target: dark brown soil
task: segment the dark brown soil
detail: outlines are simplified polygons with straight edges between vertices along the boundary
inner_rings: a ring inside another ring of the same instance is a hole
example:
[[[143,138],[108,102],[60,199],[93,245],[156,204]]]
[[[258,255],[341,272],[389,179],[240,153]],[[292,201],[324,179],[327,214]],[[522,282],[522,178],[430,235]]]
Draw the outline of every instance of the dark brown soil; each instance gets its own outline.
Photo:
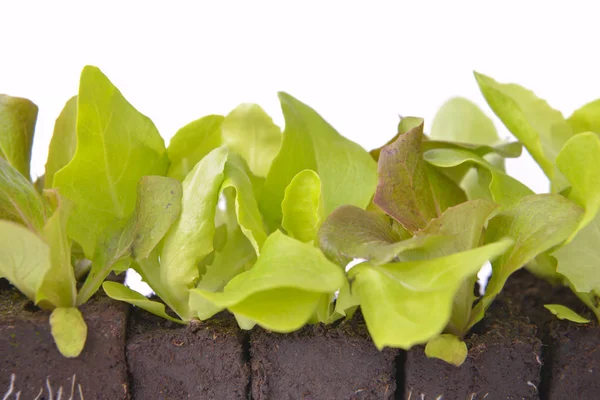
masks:
[[[0,290],[0,397],[8,399],[56,399],[62,390],[63,398],[82,399],[128,399],[128,391],[125,355],[126,306],[102,296],[96,296],[80,308],[88,325],[88,335],[85,347],[81,355],[74,359],[64,358],[57,350],[50,333],[49,320],[49,312],[39,310],[19,293],[15,290]]]
[[[245,360],[242,333],[232,318],[223,317],[200,323],[193,323],[187,326],[179,325],[154,316],[142,310],[134,309],[129,327],[127,346],[127,360],[130,376],[132,398],[140,400],[157,399],[246,399],[249,381],[249,369]]]
[[[376,349],[368,335],[364,322],[357,318],[349,323],[344,323],[337,328],[319,325],[308,326],[297,332],[285,335],[270,333],[256,327],[251,336],[252,398],[256,400],[275,399],[279,400],[296,399],[314,400],[349,399],[393,399],[396,387],[395,376],[395,358],[398,354],[397,350],[386,349],[381,352]]]

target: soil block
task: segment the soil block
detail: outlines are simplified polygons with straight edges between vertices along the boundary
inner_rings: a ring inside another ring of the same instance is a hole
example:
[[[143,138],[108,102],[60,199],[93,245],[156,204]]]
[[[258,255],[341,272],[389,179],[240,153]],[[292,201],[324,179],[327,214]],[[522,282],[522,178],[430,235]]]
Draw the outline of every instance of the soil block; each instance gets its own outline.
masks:
[[[572,399],[593,399],[600,398],[600,328],[594,316],[580,300],[566,287],[554,287],[547,282],[537,278],[525,270],[521,270],[513,275],[506,289],[507,298],[512,302],[510,308],[518,308],[520,313],[528,317],[540,327],[539,334],[543,343],[542,358],[544,363],[543,372],[542,398],[553,400]],[[560,321],[542,306],[550,303],[558,303],[569,307],[594,322],[587,324],[578,324],[568,321]]]
[[[436,359],[428,359],[425,355],[423,346],[418,346],[408,351],[405,366],[405,389],[404,398],[412,400],[463,399],[473,400],[480,399],[492,400],[509,399],[538,399],[541,380],[541,340],[536,336],[537,328],[528,318],[518,315],[512,307],[504,301],[504,295],[496,299],[482,323],[474,329],[478,333],[473,333],[466,341],[469,350],[467,359],[462,366],[456,367]]]
[[[128,390],[125,351],[126,318],[127,308],[125,304],[116,302],[98,294],[80,308],[88,327],[88,336],[83,352],[79,357],[70,359],[62,356],[58,351],[51,336],[49,322],[49,312],[40,310],[14,289],[0,291],[0,398],[8,400],[19,399],[95,399],[128,399]]]
[[[249,369],[245,359],[243,334],[231,316],[219,316],[205,322],[196,322],[183,326],[157,317],[137,308],[132,308],[127,343],[127,360],[130,377],[132,398],[140,400],[155,399],[215,399],[222,400],[246,398],[249,384]]]
[[[309,325],[296,332],[284,335],[271,333],[257,327],[252,331],[250,347],[252,376],[252,396],[253,400],[278,399],[284,400],[291,399],[322,400],[341,399],[394,399],[396,386],[395,375],[395,361],[398,351],[389,349],[379,352],[373,344],[362,319],[357,317],[336,327],[320,325]]]

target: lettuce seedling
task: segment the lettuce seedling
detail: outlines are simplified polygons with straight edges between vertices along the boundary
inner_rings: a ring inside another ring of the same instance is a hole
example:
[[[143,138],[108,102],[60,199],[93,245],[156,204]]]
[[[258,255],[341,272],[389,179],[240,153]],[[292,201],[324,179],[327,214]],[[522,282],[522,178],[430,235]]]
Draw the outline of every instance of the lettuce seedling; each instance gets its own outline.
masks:
[[[85,344],[87,327],[77,307],[84,303],[94,294],[111,270],[126,267],[131,259],[140,260],[145,259],[181,212],[181,185],[177,180],[155,175],[164,175],[169,164],[162,139],[149,119],[133,108],[105,76],[96,67],[85,67],[82,73],[78,95],[70,100],[57,120],[46,166],[43,195],[39,194],[29,179],[29,160],[37,107],[26,100],[3,97],[0,110],[2,151],[0,161],[0,277],[4,277],[41,308],[52,310],[50,321],[52,334],[61,353],[69,358],[79,355]],[[79,290],[76,277],[85,277],[87,268],[91,268]]]
[[[286,124],[284,134],[258,105],[243,104],[224,117],[211,115],[190,123],[176,133],[167,150],[171,163],[166,175],[183,180],[182,213],[166,234],[161,243],[149,258],[132,264],[159,297],[177,314],[179,323],[208,318],[225,309],[231,310],[242,328],[248,329],[257,324],[274,331],[289,332],[299,328],[308,322],[331,321],[333,295],[345,283],[343,269],[327,259],[314,243],[321,223],[332,210],[344,204],[365,207],[372,197],[377,180],[376,164],[365,150],[341,136],[311,108],[286,93],[279,93]],[[163,304],[146,298],[117,283],[107,282],[102,285],[109,296],[132,303],[161,316],[172,319],[166,312]],[[225,207],[219,207],[220,198]]]
[[[598,236],[600,224],[600,188],[598,160],[600,156],[600,101],[594,101],[577,110],[567,119],[558,111],[550,107],[547,102],[536,97],[534,93],[516,84],[501,84],[486,76],[475,73],[482,92],[491,108],[513,134],[524,144],[550,180],[552,192],[560,194],[583,209],[579,217],[573,217],[572,229],[565,239],[540,255],[528,265],[532,271],[553,282],[561,282],[569,286],[582,301],[587,304],[600,321],[600,286]],[[579,323],[585,318],[574,316],[574,311],[566,312],[561,308],[560,315]],[[537,218],[554,219],[559,210],[548,210],[554,214],[541,215]],[[546,237],[547,233],[543,230],[536,236],[537,240]]]

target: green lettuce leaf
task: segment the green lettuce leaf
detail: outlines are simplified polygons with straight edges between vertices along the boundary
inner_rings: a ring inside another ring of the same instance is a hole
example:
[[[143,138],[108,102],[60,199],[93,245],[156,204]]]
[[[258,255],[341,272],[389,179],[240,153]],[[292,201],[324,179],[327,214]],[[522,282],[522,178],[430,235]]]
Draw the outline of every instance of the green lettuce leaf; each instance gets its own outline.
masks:
[[[427,342],[425,349],[425,353],[428,358],[436,358],[458,367],[462,365],[466,359],[468,354],[468,350],[465,342],[461,340],[457,337],[451,334],[443,334],[433,338]]]
[[[46,206],[43,199],[30,182],[4,159],[0,157],[0,219],[8,220],[20,223],[24,225],[33,231],[37,232],[41,232],[45,223],[46,211]]]
[[[77,113],[77,96],[74,96],[68,100],[55,123],[53,135],[49,147],[48,156],[45,168],[44,187],[49,188],[53,187],[54,175],[71,161],[75,153],[77,141],[76,131]]]
[[[82,246],[88,258],[93,258],[98,241],[103,239],[103,234],[119,224],[124,224],[134,210],[136,201],[136,186],[141,177],[147,175],[164,175],[168,165],[168,161],[163,141],[153,123],[129,104],[119,91],[98,68],[86,66],[82,72],[77,103],[77,147],[72,160],[63,168],[55,174],[53,186],[59,188],[61,195],[71,200],[77,205],[69,221],[69,236]]]
[[[375,162],[366,151],[357,144],[341,136],[325,120],[309,107],[286,93],[278,93],[286,123],[280,151],[274,159],[266,179],[263,195],[260,203],[262,212],[271,226],[278,226],[282,218],[281,204],[284,198],[285,190],[296,174],[303,170],[308,169],[315,171],[320,176],[323,207],[326,216],[339,206],[345,204],[351,204],[364,208],[370,201],[377,183],[377,174]]]
[[[499,294],[510,275],[527,264],[540,254],[558,245],[568,238],[576,228],[582,216],[582,211],[579,207],[562,196],[549,194],[526,196],[518,202],[491,219],[486,230],[486,242],[492,242],[504,237],[511,237],[514,241],[512,248],[492,263],[492,276],[487,285],[485,294],[476,307],[472,317],[471,326],[478,322],[497,294]]]
[[[245,159],[254,175],[261,177],[266,177],[272,162],[280,149],[282,136],[280,128],[274,124],[272,120],[261,107],[255,104],[241,104],[226,116],[223,122],[222,129],[223,144],[235,153],[239,154]]]
[[[113,299],[126,302],[143,309],[155,315],[177,323],[183,323],[182,321],[167,314],[164,304],[156,301],[150,300],[139,293],[119,283],[107,281],[102,284],[103,289],[108,296]]]
[[[574,134],[591,131],[590,132],[600,133],[600,99],[588,103],[574,112],[567,120],[567,122],[571,128]]]
[[[454,297],[459,288],[468,277],[476,274],[485,262],[498,256],[508,249],[513,242],[509,239],[504,239],[498,242],[448,256],[434,259],[386,264],[377,266],[366,263],[351,268],[349,275],[354,281],[352,290],[358,296],[363,314],[370,334],[378,349],[388,346],[408,349],[416,344],[423,343],[442,332],[450,319]]]
[[[449,100],[439,109],[433,121],[429,135],[433,139],[464,143],[484,145],[493,145],[501,140],[492,121],[476,104],[465,98],[457,97]]]
[[[46,274],[51,267],[50,260],[50,248],[40,237],[30,230],[23,226],[10,221],[0,220],[0,278],[5,278],[30,300],[35,301],[36,295],[41,285]]]
[[[316,238],[318,230],[324,217],[321,200],[321,181],[318,175],[312,170],[303,170],[294,177],[286,189],[282,205],[282,226],[290,236],[304,242],[311,242]]]
[[[590,322],[590,320],[583,317],[574,311],[567,307],[559,304],[547,304],[543,306],[547,309],[558,318],[562,320],[568,320],[577,323],[581,323],[585,324]]]
[[[222,145],[221,127],[222,128],[224,117],[219,115],[209,115],[194,121],[188,124],[176,132],[176,133],[170,141],[167,151],[171,164],[168,170],[168,176],[182,181],[200,160],[213,150]]]
[[[278,332],[291,332],[303,326],[315,312],[323,294],[331,294],[342,287],[345,277],[342,269],[328,260],[320,251],[310,244],[300,242],[277,231],[269,236],[255,265],[248,271],[236,276],[227,284],[222,292],[211,292],[199,289],[190,289],[190,296],[200,296],[222,308],[228,308],[231,312],[253,321],[267,329]]]
[[[53,337],[58,349],[62,355],[69,358],[73,358],[79,356],[84,347],[87,336],[87,326],[81,312],[76,308],[72,308],[58,307],[53,310],[50,316],[51,333]]]
[[[516,84],[500,84],[491,78],[481,74],[475,73],[480,89],[486,100],[494,112],[511,132],[522,142],[550,180],[556,192],[560,192],[566,186],[564,179],[554,166],[556,156],[566,141],[572,136],[573,132],[560,112],[550,107],[547,102],[536,97],[534,93]]]
[[[100,250],[92,261],[91,270],[78,295],[78,304],[84,303],[95,293],[111,270],[123,271],[128,268],[132,258],[138,261],[148,257],[150,253],[157,245],[181,213],[182,188],[179,182],[172,178],[156,176],[146,176],[141,179],[138,185],[136,208],[125,227],[116,231],[100,246]]]
[[[6,95],[0,95],[0,158],[4,159],[28,180],[31,180],[30,173],[30,160],[36,121],[38,112],[37,106],[29,100],[22,98],[13,97]]]
[[[183,189],[182,209],[180,217],[173,225],[165,237],[161,255],[160,279],[169,292],[169,297],[179,305],[169,305],[185,320],[191,318],[191,312],[188,308],[188,289],[195,286],[199,278],[199,271],[197,265],[214,250],[213,241],[215,233],[215,214],[220,191],[225,178],[224,174],[225,166],[228,156],[228,150],[223,146],[212,151],[198,162],[182,183]]]

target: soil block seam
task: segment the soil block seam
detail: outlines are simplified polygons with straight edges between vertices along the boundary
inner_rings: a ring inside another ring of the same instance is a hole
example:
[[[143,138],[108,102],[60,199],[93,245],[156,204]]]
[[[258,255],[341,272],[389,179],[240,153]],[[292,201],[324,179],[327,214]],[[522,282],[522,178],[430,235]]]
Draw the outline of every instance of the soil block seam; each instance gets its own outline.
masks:
[[[395,369],[396,389],[394,399],[397,400],[405,400],[405,375],[406,355],[406,351],[400,350],[398,354],[395,359]]]
[[[242,351],[243,361],[248,368],[249,371],[251,371],[251,353],[250,351],[251,343],[250,336],[249,332],[244,332],[242,344]],[[252,395],[252,373],[250,372],[248,375],[248,380],[246,390],[246,397],[248,400],[252,400],[253,396]]]

